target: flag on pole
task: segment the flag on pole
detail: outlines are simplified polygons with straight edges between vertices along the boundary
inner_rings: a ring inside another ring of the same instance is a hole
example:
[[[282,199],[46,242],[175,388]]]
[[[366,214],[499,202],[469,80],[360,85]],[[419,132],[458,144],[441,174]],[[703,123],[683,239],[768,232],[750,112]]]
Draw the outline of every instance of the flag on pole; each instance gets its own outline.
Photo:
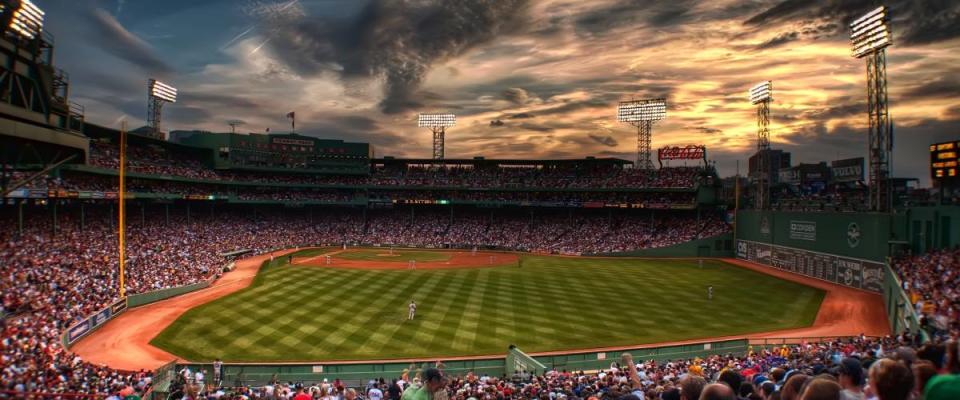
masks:
[[[291,119],[291,133],[295,133],[295,113],[296,112],[292,111],[287,114],[286,113],[286,117]]]

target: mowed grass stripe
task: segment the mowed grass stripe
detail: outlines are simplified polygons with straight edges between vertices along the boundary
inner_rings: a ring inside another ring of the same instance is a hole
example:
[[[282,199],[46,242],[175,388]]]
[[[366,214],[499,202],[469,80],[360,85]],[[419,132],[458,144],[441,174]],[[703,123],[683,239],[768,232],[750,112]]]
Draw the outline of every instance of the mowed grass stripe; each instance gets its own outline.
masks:
[[[351,270],[286,266],[284,257],[264,267],[249,288],[186,312],[151,343],[193,361],[209,361],[217,357],[230,361],[290,361],[435,357],[503,353],[510,343],[530,352],[626,345],[731,335],[811,325],[824,295],[822,291],[716,261],[704,261],[702,269],[695,260],[603,259],[563,257],[524,256],[522,269],[514,266],[459,270]],[[418,300],[417,320],[406,321],[408,300]],[[714,299],[707,299],[706,287],[714,286]],[[389,250],[374,248],[375,255]]]

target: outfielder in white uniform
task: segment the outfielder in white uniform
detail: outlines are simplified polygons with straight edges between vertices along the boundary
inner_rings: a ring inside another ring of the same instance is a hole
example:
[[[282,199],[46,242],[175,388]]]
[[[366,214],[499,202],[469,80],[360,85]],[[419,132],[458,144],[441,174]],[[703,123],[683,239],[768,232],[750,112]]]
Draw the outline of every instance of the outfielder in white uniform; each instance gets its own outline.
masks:
[[[416,304],[412,299],[408,307],[409,308],[408,315],[408,320],[413,320],[415,316],[416,310]]]

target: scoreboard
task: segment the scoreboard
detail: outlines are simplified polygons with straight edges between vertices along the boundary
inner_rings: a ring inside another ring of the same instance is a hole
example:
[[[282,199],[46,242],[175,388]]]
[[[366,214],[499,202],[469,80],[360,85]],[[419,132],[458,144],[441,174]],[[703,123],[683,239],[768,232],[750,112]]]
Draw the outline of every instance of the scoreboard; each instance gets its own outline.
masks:
[[[935,180],[952,180],[958,178],[960,158],[960,140],[948,142],[938,143],[930,145],[930,158],[931,178]]]

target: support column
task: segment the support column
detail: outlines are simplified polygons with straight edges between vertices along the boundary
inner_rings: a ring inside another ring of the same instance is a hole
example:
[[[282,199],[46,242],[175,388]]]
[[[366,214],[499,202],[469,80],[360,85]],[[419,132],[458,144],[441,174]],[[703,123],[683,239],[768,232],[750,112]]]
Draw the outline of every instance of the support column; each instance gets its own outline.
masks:
[[[81,202],[80,207],[80,229],[81,231],[85,231],[85,204]]]

